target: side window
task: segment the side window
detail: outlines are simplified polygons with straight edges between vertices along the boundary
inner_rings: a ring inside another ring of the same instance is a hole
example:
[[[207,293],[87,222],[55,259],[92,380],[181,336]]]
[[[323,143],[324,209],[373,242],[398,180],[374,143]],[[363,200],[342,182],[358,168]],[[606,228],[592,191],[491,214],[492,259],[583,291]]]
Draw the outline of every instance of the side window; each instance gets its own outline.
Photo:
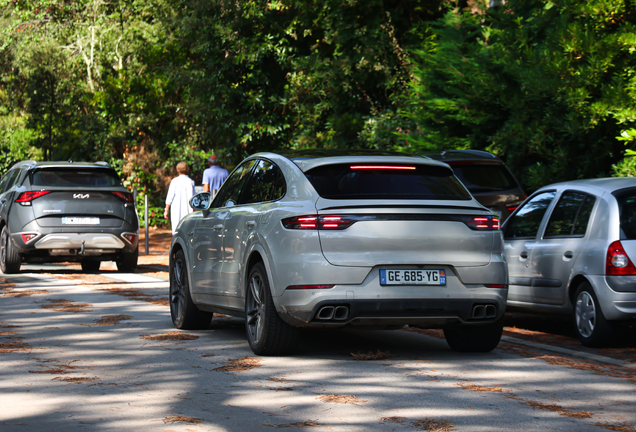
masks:
[[[559,200],[551,215],[545,232],[544,237],[581,236],[585,234],[595,199],[588,195],[580,192],[572,191],[566,191]]]
[[[506,239],[523,238],[531,238],[536,236],[539,227],[548,207],[556,195],[556,191],[550,191],[541,193],[535,196],[529,201],[525,203],[507,223],[504,235]]]
[[[229,207],[236,205],[242,189],[250,171],[256,160],[251,160],[244,163],[234,170],[224,183],[215,198],[211,206],[212,208]]]
[[[11,176],[11,172],[9,172],[5,174],[0,181],[0,193],[3,193],[5,189],[5,185],[6,185],[8,181],[10,176]]]
[[[4,178],[2,182],[3,183],[2,188],[0,191],[0,193],[4,193],[5,192],[12,187],[15,182],[18,175],[19,175],[20,171],[19,169],[15,169],[11,171],[5,176],[6,180],[6,183]]]
[[[266,160],[260,160],[256,166],[247,186],[241,196],[240,203],[245,204],[272,201],[281,198],[285,192],[285,184],[282,172],[275,164]]]
[[[580,208],[579,213],[575,222],[573,230],[572,235],[579,235],[584,236],[587,230],[591,215],[596,199],[593,197],[588,195],[585,199]]]

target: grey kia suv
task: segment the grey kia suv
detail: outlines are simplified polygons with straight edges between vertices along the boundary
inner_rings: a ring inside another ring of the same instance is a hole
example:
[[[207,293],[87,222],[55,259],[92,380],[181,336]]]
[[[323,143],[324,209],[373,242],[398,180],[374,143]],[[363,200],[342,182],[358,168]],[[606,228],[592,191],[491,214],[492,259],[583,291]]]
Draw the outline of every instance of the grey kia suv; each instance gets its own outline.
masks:
[[[3,273],[18,273],[22,263],[73,261],[79,261],[84,271],[95,271],[99,269],[101,261],[115,261],[119,271],[132,271],[137,267],[139,222],[132,194],[123,186],[115,170],[104,162],[89,163],[24,161],[16,164],[5,174],[0,182],[0,267]]]

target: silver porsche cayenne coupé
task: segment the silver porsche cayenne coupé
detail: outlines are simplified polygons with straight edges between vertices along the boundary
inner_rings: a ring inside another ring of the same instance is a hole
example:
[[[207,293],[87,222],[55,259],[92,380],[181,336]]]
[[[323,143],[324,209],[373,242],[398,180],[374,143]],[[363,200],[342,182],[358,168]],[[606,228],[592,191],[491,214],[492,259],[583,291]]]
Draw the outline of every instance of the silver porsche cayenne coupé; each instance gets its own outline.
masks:
[[[236,167],[214,198],[206,192],[193,196],[191,204],[196,211],[181,220],[170,247],[170,305],[173,324],[180,329],[208,328],[214,313],[244,317],[249,345],[256,355],[283,354],[295,348],[302,327],[336,328],[346,326],[396,330],[406,325],[423,328],[443,328],[446,339],[452,349],[463,351],[491,351],[500,341],[507,295],[508,277],[498,219],[471,196],[446,164],[421,157],[366,151],[341,152],[312,150],[281,154],[261,153],[250,156]]]

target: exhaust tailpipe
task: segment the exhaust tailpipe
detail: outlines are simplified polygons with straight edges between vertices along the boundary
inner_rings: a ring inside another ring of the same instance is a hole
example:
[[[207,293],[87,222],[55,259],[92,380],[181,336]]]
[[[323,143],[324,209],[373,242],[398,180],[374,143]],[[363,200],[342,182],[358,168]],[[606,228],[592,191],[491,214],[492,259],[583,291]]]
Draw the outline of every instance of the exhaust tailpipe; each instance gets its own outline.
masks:
[[[337,320],[343,320],[347,319],[348,315],[348,307],[344,306],[338,306],[335,308],[334,319]]]
[[[328,320],[332,319],[334,315],[335,309],[333,306],[325,306],[320,309],[317,314],[317,318],[321,320]]]
[[[496,317],[497,313],[497,308],[493,305],[486,305],[485,310],[485,317],[488,318],[492,318]]]
[[[486,310],[485,306],[481,305],[476,305],[478,306],[474,306],[472,316],[472,318],[476,319],[480,319],[485,318],[486,314]]]

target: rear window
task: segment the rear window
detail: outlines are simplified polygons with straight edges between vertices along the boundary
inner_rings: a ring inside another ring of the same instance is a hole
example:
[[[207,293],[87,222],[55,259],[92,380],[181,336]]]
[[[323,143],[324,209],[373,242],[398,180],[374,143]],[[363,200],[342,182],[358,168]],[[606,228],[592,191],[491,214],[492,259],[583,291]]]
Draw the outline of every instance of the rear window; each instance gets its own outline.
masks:
[[[349,163],[322,166],[309,170],[305,174],[320,196],[327,199],[357,199],[432,200],[472,200],[471,196],[449,169],[442,167],[421,165],[367,164],[355,164]]]
[[[49,168],[37,170],[32,174],[31,186],[38,186],[81,187],[104,187],[121,186],[121,182],[116,172],[112,169],[60,168]]]
[[[478,164],[472,163],[450,164],[455,174],[466,187],[473,193],[493,191],[499,191],[517,188],[519,187],[515,180],[505,166],[500,164]]]
[[[619,204],[620,223],[620,240],[636,240],[636,189],[631,189],[626,191],[620,191],[614,194]]]

